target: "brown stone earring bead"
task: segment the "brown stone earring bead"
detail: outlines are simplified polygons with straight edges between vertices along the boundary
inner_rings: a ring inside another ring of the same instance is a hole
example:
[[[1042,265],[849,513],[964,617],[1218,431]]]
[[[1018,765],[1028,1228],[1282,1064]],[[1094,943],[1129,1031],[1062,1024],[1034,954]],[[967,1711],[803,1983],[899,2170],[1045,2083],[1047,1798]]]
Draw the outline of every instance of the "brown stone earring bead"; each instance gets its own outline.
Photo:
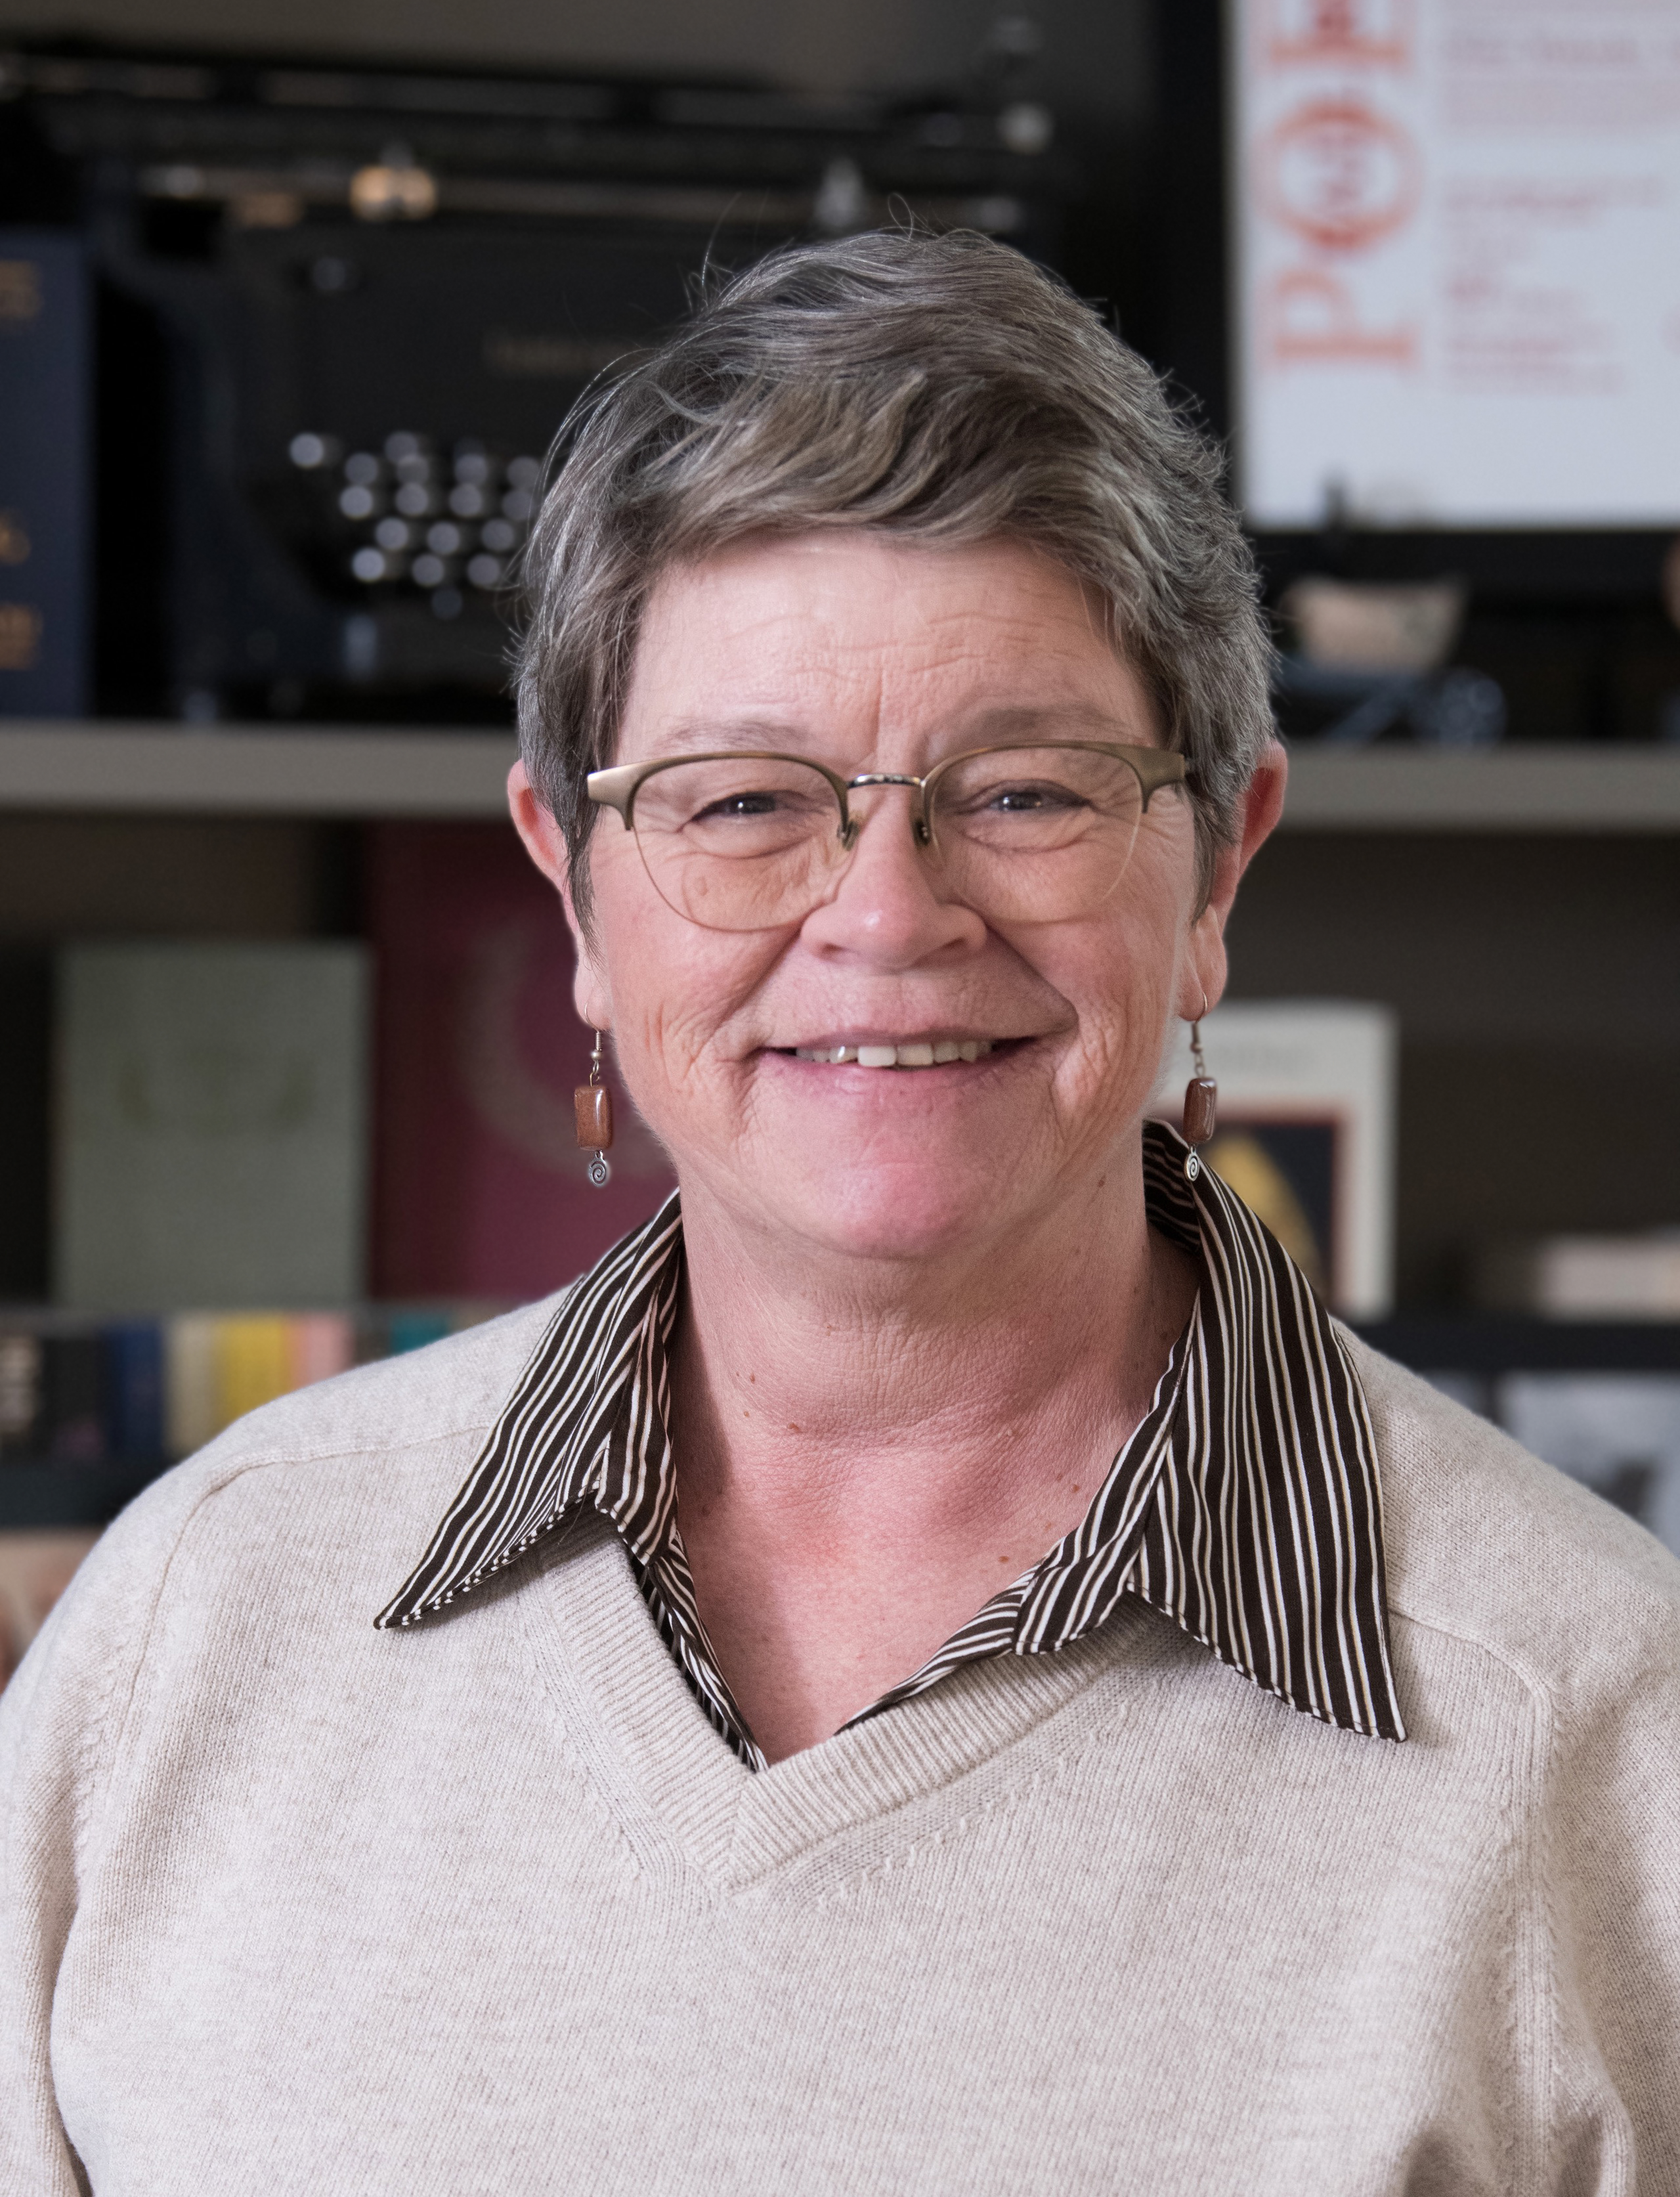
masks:
[[[1195,1147],[1208,1142],[1214,1133],[1216,1122],[1217,1082],[1211,1077],[1199,1075],[1192,1078],[1186,1086],[1183,1116],[1183,1134],[1186,1142]]]
[[[614,1139],[611,1091],[605,1085],[590,1083],[575,1087],[576,1140],[580,1148],[603,1151],[611,1147]]]

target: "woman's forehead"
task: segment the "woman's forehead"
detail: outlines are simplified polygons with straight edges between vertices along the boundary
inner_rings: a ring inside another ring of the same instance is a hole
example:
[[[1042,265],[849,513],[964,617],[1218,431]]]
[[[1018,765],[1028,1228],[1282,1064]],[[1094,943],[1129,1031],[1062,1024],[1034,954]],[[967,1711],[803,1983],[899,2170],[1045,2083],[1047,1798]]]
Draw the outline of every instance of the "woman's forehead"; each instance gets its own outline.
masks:
[[[639,748],[648,735],[704,745],[725,728],[762,734],[836,716],[880,723],[958,722],[982,738],[1014,738],[1079,719],[1069,737],[1149,739],[1148,710],[1137,676],[1115,653],[1079,580],[1047,557],[1014,542],[933,547],[856,532],[745,542],[665,575],[645,612],[623,725],[627,742]]]

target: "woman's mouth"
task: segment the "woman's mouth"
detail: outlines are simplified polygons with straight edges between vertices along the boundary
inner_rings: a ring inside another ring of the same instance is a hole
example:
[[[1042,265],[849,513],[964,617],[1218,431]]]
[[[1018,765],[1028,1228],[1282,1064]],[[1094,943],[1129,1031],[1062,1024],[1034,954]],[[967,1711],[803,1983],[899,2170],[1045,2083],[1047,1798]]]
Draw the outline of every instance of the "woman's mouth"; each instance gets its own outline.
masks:
[[[866,1069],[914,1070],[977,1061],[991,1055],[1000,1041],[972,1038],[945,1039],[791,1047],[784,1049],[790,1057],[815,1064],[856,1065]]]

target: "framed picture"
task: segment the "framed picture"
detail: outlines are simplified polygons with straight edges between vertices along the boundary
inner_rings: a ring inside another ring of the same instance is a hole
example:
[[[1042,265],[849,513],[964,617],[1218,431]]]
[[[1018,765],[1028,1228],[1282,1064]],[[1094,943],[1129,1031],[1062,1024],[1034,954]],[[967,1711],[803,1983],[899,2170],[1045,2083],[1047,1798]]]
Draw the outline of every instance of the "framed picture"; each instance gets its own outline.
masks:
[[[1272,1231],[1337,1312],[1357,1319],[1382,1317],[1393,1307],[1396,1029],[1393,1012],[1379,1005],[1326,1001],[1243,1002],[1220,1006],[1201,1026],[1208,1071],[1219,1083],[1218,1129],[1203,1156]],[[1150,1113],[1178,1127],[1185,1083],[1193,1071],[1187,1026],[1179,1025],[1150,1104]]]

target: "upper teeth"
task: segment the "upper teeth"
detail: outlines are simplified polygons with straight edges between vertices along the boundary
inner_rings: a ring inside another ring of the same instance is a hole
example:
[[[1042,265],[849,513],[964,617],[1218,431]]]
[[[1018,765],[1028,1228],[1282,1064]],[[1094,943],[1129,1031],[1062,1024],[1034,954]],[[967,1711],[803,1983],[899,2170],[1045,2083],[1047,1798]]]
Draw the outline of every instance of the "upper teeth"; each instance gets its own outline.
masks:
[[[893,1045],[837,1046],[831,1047],[795,1047],[796,1058],[813,1062],[856,1064],[866,1068],[920,1068],[961,1061],[972,1062],[992,1052],[994,1041],[918,1041]]]

